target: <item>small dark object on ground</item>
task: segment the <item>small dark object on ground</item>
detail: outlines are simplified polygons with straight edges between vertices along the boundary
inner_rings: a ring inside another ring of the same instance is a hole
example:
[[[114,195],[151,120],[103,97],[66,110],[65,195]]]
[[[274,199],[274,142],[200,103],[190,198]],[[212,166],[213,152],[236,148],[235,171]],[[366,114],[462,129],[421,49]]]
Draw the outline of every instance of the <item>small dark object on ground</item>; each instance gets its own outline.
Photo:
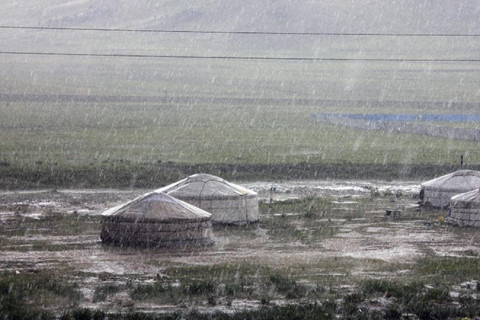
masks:
[[[395,209],[386,209],[386,213],[385,216],[388,217],[395,217],[400,216],[401,212],[401,210]]]

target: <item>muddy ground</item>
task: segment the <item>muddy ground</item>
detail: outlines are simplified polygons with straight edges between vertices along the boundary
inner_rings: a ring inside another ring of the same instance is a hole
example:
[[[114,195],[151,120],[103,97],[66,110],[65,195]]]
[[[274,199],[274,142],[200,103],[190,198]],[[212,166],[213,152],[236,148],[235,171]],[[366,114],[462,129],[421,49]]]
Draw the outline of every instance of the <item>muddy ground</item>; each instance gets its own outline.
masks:
[[[260,268],[281,272],[312,292],[320,286],[334,292],[349,293],[361,281],[374,278],[406,281],[431,278],[435,276],[419,272],[417,267],[419,259],[432,258],[457,257],[477,259],[480,254],[480,235],[476,230],[452,228],[443,222],[444,211],[425,211],[418,207],[419,182],[309,181],[277,182],[273,203],[269,203],[271,183],[263,182],[240,183],[258,192],[261,202],[261,223],[244,227],[214,226],[215,246],[203,248],[163,249],[136,249],[104,246],[100,241],[100,215],[103,210],[133,198],[149,190],[67,190],[5,191],[0,193],[0,270],[14,274],[52,273],[75,285],[81,295],[71,305],[109,311],[169,311],[183,309],[235,311],[259,307],[268,298],[269,303],[284,304],[290,297],[281,294],[280,290],[255,288],[250,293],[222,294],[223,271],[216,274],[212,281],[219,284],[215,292],[215,304],[207,297],[194,297],[184,290],[182,297],[166,298],[159,296],[139,298],[132,295],[132,288],[162,282],[172,288],[181,287],[188,280],[209,279],[207,267],[225,268],[225,275],[232,269],[253,268],[252,278],[261,273]],[[114,287],[104,298],[98,298],[99,288]],[[315,300],[318,293],[300,295],[300,300]],[[386,209],[395,211],[396,215],[386,216]],[[52,303],[52,308],[62,308],[59,304]]]

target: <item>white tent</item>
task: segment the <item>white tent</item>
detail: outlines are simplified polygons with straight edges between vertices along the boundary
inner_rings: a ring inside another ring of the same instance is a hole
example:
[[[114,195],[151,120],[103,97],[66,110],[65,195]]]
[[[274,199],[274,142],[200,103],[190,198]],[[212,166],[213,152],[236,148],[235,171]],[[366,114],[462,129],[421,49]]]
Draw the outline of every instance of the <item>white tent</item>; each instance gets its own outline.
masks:
[[[464,170],[460,170],[434,179],[421,184],[421,196],[423,205],[428,205],[439,208],[445,208],[449,206],[451,197],[458,194],[467,192],[480,187],[480,171]]]
[[[243,224],[259,221],[259,210],[257,193],[241,186],[226,181],[216,176],[205,174],[196,174],[155,191],[163,192],[212,213],[212,222],[216,223],[233,224]]]
[[[447,222],[457,226],[474,227],[480,227],[480,189],[476,189],[466,193],[460,194],[455,196],[451,198],[450,205],[450,213]]]
[[[105,243],[111,243],[120,245],[143,246],[173,246],[206,245],[212,244],[211,214],[203,210],[165,194],[156,192],[150,192],[124,204],[110,209],[102,213],[102,225],[101,240]]]

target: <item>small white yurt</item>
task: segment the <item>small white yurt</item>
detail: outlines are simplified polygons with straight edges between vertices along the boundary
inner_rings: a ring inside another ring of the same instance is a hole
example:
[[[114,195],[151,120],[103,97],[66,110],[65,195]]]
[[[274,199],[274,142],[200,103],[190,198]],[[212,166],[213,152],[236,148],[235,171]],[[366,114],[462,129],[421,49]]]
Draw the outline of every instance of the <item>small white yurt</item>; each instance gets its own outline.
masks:
[[[450,213],[447,222],[451,224],[463,227],[480,227],[480,189],[476,189],[469,192],[457,195],[452,197],[450,203]]]
[[[211,214],[203,210],[165,194],[156,192],[150,192],[124,204],[110,209],[102,213],[102,223],[101,240],[105,243],[126,246],[165,247],[175,246],[208,245],[212,244]]]
[[[244,224],[259,221],[259,210],[257,193],[241,186],[229,182],[219,177],[207,174],[196,174],[155,191],[162,192],[189,203],[211,213],[213,223],[234,224]]]
[[[421,184],[421,195],[420,197],[424,205],[439,208],[446,208],[449,206],[451,197],[458,194],[467,192],[476,189],[480,188],[480,172],[471,170],[460,170],[434,179]]]

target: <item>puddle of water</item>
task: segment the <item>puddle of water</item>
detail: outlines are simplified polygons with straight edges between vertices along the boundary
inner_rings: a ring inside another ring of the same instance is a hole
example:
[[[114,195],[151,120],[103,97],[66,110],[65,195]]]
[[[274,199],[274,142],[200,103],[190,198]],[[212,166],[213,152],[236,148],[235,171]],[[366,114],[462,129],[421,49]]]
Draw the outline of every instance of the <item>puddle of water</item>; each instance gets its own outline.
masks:
[[[333,201],[330,203],[337,204],[347,205],[350,204],[358,204],[358,202],[356,201]]]
[[[383,260],[388,262],[403,261],[403,262],[410,261],[422,254],[416,248],[412,247],[407,247],[395,247],[384,249],[379,249],[363,250],[363,249],[352,252],[343,252],[342,256],[348,256],[353,258],[364,259],[378,259]]]
[[[378,227],[368,227],[366,230],[366,232],[371,233],[391,233],[392,231],[392,230],[388,228]]]
[[[20,216],[33,219],[38,220],[42,217],[42,213],[38,212],[31,212],[33,213],[28,213],[20,214]]]
[[[44,207],[57,207],[60,205],[56,202],[50,201],[42,201],[44,202],[40,202],[36,203],[37,206]]]
[[[345,222],[348,220],[346,219],[340,219],[336,218],[330,219],[332,218],[328,218],[324,219],[320,219],[316,221],[323,222]]]
[[[15,213],[10,211],[6,212],[0,212],[0,224],[3,223],[4,223],[10,220],[14,220],[15,218]]]
[[[298,216],[302,214],[299,213],[276,213],[272,215],[276,217],[287,216]]]

